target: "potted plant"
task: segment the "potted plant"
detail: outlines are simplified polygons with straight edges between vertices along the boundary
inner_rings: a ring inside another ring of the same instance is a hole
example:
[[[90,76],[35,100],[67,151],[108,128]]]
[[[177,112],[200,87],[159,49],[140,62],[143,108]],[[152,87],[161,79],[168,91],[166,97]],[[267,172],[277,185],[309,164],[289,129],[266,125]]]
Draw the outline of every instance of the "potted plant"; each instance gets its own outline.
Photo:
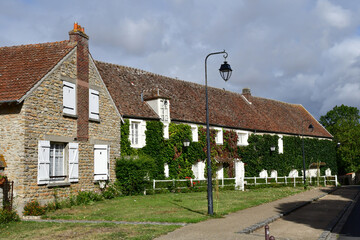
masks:
[[[2,172],[0,172],[0,185],[4,184],[7,178],[7,176]]]

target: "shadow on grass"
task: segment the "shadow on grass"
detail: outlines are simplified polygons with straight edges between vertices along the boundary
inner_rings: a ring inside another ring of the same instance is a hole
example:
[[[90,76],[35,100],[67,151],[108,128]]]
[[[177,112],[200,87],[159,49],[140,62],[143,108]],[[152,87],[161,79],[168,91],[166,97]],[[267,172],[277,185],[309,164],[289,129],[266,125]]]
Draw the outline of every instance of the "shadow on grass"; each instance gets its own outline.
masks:
[[[170,203],[186,210],[194,213],[199,214],[203,216],[209,216],[208,214],[201,211],[195,210],[188,207],[182,205],[173,201],[169,201],[169,203]]]

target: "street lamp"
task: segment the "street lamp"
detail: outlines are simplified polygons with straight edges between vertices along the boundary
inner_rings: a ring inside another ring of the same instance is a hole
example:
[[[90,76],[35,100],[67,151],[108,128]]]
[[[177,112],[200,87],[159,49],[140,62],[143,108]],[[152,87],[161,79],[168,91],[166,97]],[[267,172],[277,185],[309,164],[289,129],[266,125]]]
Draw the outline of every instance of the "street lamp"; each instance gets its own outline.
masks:
[[[305,121],[310,122],[309,127],[308,125],[308,129],[311,133],[312,131],[313,133],[314,127],[311,123],[311,122],[307,120],[303,120],[301,124],[302,128],[302,147],[303,163],[303,176],[304,188],[306,188],[306,174],[305,159],[304,142],[304,129],[303,125]]]
[[[211,156],[210,149],[210,139],[209,118],[208,98],[207,79],[207,60],[209,56],[219,54],[224,54],[225,61],[224,62],[219,69],[221,77],[226,81],[231,77],[232,71],[231,66],[227,63],[226,59],[228,56],[227,52],[225,50],[221,52],[216,52],[208,54],[205,59],[205,79],[206,101],[206,123],[207,145],[207,178],[207,187],[208,209],[208,213],[209,215],[213,215],[213,205],[212,184],[211,162],[210,154]]]

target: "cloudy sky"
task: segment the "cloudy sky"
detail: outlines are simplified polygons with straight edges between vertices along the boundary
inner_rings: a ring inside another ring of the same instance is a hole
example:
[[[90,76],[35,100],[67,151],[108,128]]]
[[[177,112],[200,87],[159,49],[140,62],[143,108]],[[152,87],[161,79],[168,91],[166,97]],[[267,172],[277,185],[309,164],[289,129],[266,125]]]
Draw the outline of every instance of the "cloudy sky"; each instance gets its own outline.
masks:
[[[94,59],[137,68],[179,79],[204,84],[204,60],[207,54],[225,49],[229,54],[228,60],[233,70],[232,78],[226,83],[219,77],[218,69],[223,60],[222,54],[211,56],[208,61],[208,85],[240,93],[244,87],[250,88],[253,95],[287,102],[301,104],[317,119],[335,106],[343,104],[360,108],[360,2],[356,0],[339,1],[333,0],[193,0],[63,0],[0,0],[0,46],[5,46],[66,40],[74,22],[78,22],[90,37],[90,50]]]

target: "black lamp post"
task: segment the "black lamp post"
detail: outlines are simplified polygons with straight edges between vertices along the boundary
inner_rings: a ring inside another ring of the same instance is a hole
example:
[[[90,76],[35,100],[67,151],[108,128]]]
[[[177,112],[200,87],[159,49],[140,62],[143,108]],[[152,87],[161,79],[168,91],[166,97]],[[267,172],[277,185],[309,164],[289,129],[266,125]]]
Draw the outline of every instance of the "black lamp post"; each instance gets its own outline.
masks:
[[[208,54],[205,59],[205,79],[206,101],[206,123],[207,145],[207,178],[207,187],[208,209],[208,213],[209,215],[213,215],[213,205],[212,184],[211,162],[210,142],[210,138],[209,119],[208,96],[207,81],[207,60],[209,56],[219,54],[224,54],[225,61],[224,62],[219,69],[221,77],[226,81],[231,77],[232,71],[231,66],[227,63],[226,59],[228,55],[226,51],[225,50],[221,52],[216,52]]]
[[[303,176],[304,188],[306,188],[306,174],[305,159],[304,142],[304,129],[303,125],[305,121],[311,122],[307,120],[303,120],[301,125],[302,127],[302,147],[303,163]],[[310,123],[308,127],[308,129],[311,133],[314,129],[314,126]]]

